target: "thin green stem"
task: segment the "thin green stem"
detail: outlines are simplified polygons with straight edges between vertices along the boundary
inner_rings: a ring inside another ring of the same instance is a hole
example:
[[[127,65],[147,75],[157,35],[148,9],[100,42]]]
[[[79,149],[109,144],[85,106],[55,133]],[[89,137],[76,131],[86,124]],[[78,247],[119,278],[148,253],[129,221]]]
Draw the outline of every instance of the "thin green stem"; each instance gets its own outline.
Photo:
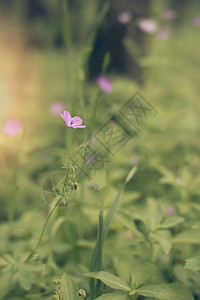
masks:
[[[99,107],[100,98],[101,94],[101,90],[98,90],[94,103],[93,110],[91,115],[90,126],[90,131],[92,135],[93,133],[93,131],[96,125],[97,112]]]
[[[101,271],[102,267],[102,263],[103,245],[103,199],[101,191],[99,191],[99,218],[98,235],[98,246],[97,263],[97,270],[100,271]],[[99,280],[97,280],[96,289],[96,297],[100,296],[101,294],[101,281]]]
[[[59,204],[62,198],[61,196],[49,214],[46,220],[43,228],[39,239],[38,242],[33,250],[27,258],[26,261],[27,261],[32,258],[33,255],[35,254],[39,247],[41,243],[44,233],[50,218],[55,210]]]
[[[61,12],[62,24],[63,38],[66,46],[68,49],[71,45],[71,27],[70,22],[69,11],[68,7],[67,0],[60,0],[60,8]]]
[[[98,203],[99,209],[99,220],[98,229],[96,246],[95,247],[91,261],[90,267],[90,271],[101,271],[102,267],[102,255],[103,251],[104,235],[103,225],[104,227],[103,217],[103,199],[101,191],[99,191],[99,199]],[[98,296],[101,294],[101,281],[91,278],[90,281],[90,287],[91,297]],[[95,286],[95,281],[96,283],[96,289]],[[95,256],[94,254],[95,252]]]
[[[69,136],[68,132],[66,132],[66,140],[67,150],[70,158],[71,156],[71,152],[69,138],[68,140]]]
[[[99,104],[101,96],[101,90],[99,89],[97,93],[96,98],[94,102],[93,110],[90,124],[91,132],[92,134],[93,132],[93,131],[96,125],[97,113],[99,106]],[[103,62],[102,67],[101,73],[103,76],[106,71],[108,67],[110,60],[110,56],[108,52],[107,52],[104,57],[104,58]]]

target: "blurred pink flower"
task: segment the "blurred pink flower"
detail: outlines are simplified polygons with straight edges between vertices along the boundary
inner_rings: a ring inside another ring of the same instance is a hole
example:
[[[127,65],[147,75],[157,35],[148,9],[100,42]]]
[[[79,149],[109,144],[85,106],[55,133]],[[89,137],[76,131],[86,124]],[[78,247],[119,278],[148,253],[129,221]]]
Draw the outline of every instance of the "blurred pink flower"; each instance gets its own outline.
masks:
[[[169,30],[168,30],[164,28],[160,29],[157,33],[157,37],[161,40],[165,40],[169,38],[168,37],[170,36]]]
[[[147,19],[141,19],[138,21],[138,25],[141,30],[150,34],[152,34],[156,32],[158,28],[157,29],[157,25],[155,21]]]
[[[200,15],[194,17],[192,22],[193,26],[198,27],[200,26]]]
[[[21,124],[17,119],[15,119],[7,121],[3,129],[4,133],[8,135],[13,137],[14,136],[18,134],[18,133],[22,131],[23,128]]]
[[[99,77],[98,77],[96,81],[101,90],[105,92],[106,93],[110,93],[112,90],[112,84],[110,80],[107,77],[101,76]]]
[[[132,240],[133,238],[133,233],[131,231],[127,231],[125,234],[126,239],[128,240]]]
[[[130,21],[132,17],[130,12],[126,11],[122,12],[122,13],[118,15],[118,21],[121,23],[125,24],[129,22],[130,22]]]
[[[65,106],[63,106],[65,105],[59,102],[54,102],[56,103],[52,103],[50,107],[50,113],[53,115],[58,115],[63,111]]]
[[[62,114],[60,113],[61,116],[66,123],[66,126],[69,127],[76,129],[77,128],[83,128],[87,127],[84,125],[80,125],[82,124],[82,120],[81,118],[76,116],[72,118],[71,117],[70,113],[68,111],[64,111],[64,114]]]
[[[170,216],[174,216],[175,214],[175,210],[173,208],[169,208],[167,211],[167,214]]]
[[[176,11],[172,10],[173,9],[169,9],[165,11],[164,10],[163,16],[165,19],[170,21],[176,19],[177,15]]]

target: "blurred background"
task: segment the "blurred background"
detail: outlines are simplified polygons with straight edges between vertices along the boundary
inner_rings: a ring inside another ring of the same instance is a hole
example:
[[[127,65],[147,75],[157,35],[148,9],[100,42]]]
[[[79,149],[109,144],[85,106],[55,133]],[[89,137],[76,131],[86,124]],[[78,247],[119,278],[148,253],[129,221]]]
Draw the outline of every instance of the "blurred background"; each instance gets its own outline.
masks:
[[[122,105],[133,95],[139,91],[158,112],[156,116],[148,119],[143,125],[138,137],[130,141],[105,168],[106,175],[102,181],[106,181],[107,195],[104,205],[109,207],[112,199],[127,171],[133,165],[138,165],[138,171],[134,180],[128,186],[128,193],[124,201],[126,208],[133,203],[139,210],[145,207],[147,197],[155,197],[161,201],[164,214],[179,214],[186,218],[185,228],[199,225],[199,186],[200,182],[199,171],[200,163],[199,152],[200,148],[199,135],[200,124],[199,119],[200,106],[199,101],[200,90],[199,77],[200,53],[200,2],[196,0],[187,1],[169,0],[164,1],[154,0],[72,0],[0,0],[0,195],[1,251],[11,251],[31,248],[38,235],[34,236],[33,232],[39,232],[47,213],[46,203],[41,194],[42,185],[50,172],[59,171],[67,155],[67,145],[66,138],[68,134],[73,149],[90,138],[93,131],[100,126],[112,115],[117,113]],[[95,204],[89,202],[92,193],[88,187],[84,190],[86,202],[83,209],[82,231],[88,230],[88,237],[95,236],[88,228],[95,225],[94,217],[98,214]],[[70,111],[72,116],[80,116],[87,127],[73,132],[73,136],[65,127],[59,114],[65,110]],[[7,234],[8,230],[7,221],[16,223],[11,239]],[[200,295],[198,284],[191,283],[185,279],[195,295]],[[183,260],[191,253],[196,254],[198,249],[188,247],[182,255]],[[175,254],[174,260],[179,260],[182,253],[180,247]],[[76,212],[76,204],[71,209]],[[71,234],[69,241],[74,242]],[[179,276],[175,270],[173,276]],[[40,221],[34,223],[35,218]]]

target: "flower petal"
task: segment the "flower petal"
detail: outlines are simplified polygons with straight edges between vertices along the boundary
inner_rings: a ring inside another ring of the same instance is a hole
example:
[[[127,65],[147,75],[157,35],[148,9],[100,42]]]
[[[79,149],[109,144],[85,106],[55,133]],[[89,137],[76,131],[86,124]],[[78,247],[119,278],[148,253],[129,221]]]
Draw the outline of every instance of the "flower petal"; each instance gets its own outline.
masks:
[[[71,123],[70,125],[71,120],[71,116],[69,112],[65,111],[64,110],[64,114],[62,114],[60,113],[61,116],[66,123],[67,126],[71,127]]]
[[[72,118],[71,117],[70,113],[68,111],[64,111],[64,114],[59,113],[61,114],[60,115],[66,123],[66,126],[76,129],[77,128],[83,128],[87,127],[85,125],[81,125],[82,123],[82,119],[80,117],[76,116]]]
[[[68,126],[71,122],[71,118],[72,120],[70,113],[68,111],[64,111],[64,116],[67,124]]]
[[[8,121],[7,122],[5,125],[3,130],[5,134],[6,134],[13,137],[19,133],[23,128],[19,120],[12,119]]]
[[[72,118],[70,123],[72,124],[70,125],[81,125],[82,123],[82,119],[79,117],[74,117]]]
[[[112,90],[112,84],[110,80],[107,77],[101,76],[99,77],[98,77],[96,81],[99,86],[101,90],[107,93],[110,93]]]

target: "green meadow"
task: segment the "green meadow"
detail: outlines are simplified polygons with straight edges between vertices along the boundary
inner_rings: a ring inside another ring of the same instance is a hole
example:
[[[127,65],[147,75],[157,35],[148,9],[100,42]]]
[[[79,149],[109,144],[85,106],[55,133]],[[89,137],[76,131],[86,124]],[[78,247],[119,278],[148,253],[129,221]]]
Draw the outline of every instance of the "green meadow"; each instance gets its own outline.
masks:
[[[138,17],[131,10],[131,0],[117,5],[112,1],[75,1],[74,6],[64,1],[46,1],[47,16],[33,19],[29,16],[26,1],[1,2],[0,71],[0,243],[0,300],[41,300],[73,300],[144,300],[152,299],[171,300],[200,300],[200,142],[199,138],[200,126],[200,87],[199,80],[200,46],[199,42],[200,24],[197,19],[199,7],[198,0],[190,3],[152,1],[148,17],[143,16],[158,25],[154,32],[150,33],[141,28],[139,32],[145,41],[144,53],[131,34],[138,28]],[[94,47],[95,36],[110,8],[117,14],[130,10],[131,18],[121,22],[128,29],[123,41],[124,47],[137,63],[142,73],[143,83],[123,72],[109,70],[113,55],[107,51],[103,57],[99,78],[105,78],[100,84],[96,78],[88,79],[89,59]],[[176,15],[172,21],[163,17],[163,12],[172,8]],[[69,112],[71,117],[63,111]]]

